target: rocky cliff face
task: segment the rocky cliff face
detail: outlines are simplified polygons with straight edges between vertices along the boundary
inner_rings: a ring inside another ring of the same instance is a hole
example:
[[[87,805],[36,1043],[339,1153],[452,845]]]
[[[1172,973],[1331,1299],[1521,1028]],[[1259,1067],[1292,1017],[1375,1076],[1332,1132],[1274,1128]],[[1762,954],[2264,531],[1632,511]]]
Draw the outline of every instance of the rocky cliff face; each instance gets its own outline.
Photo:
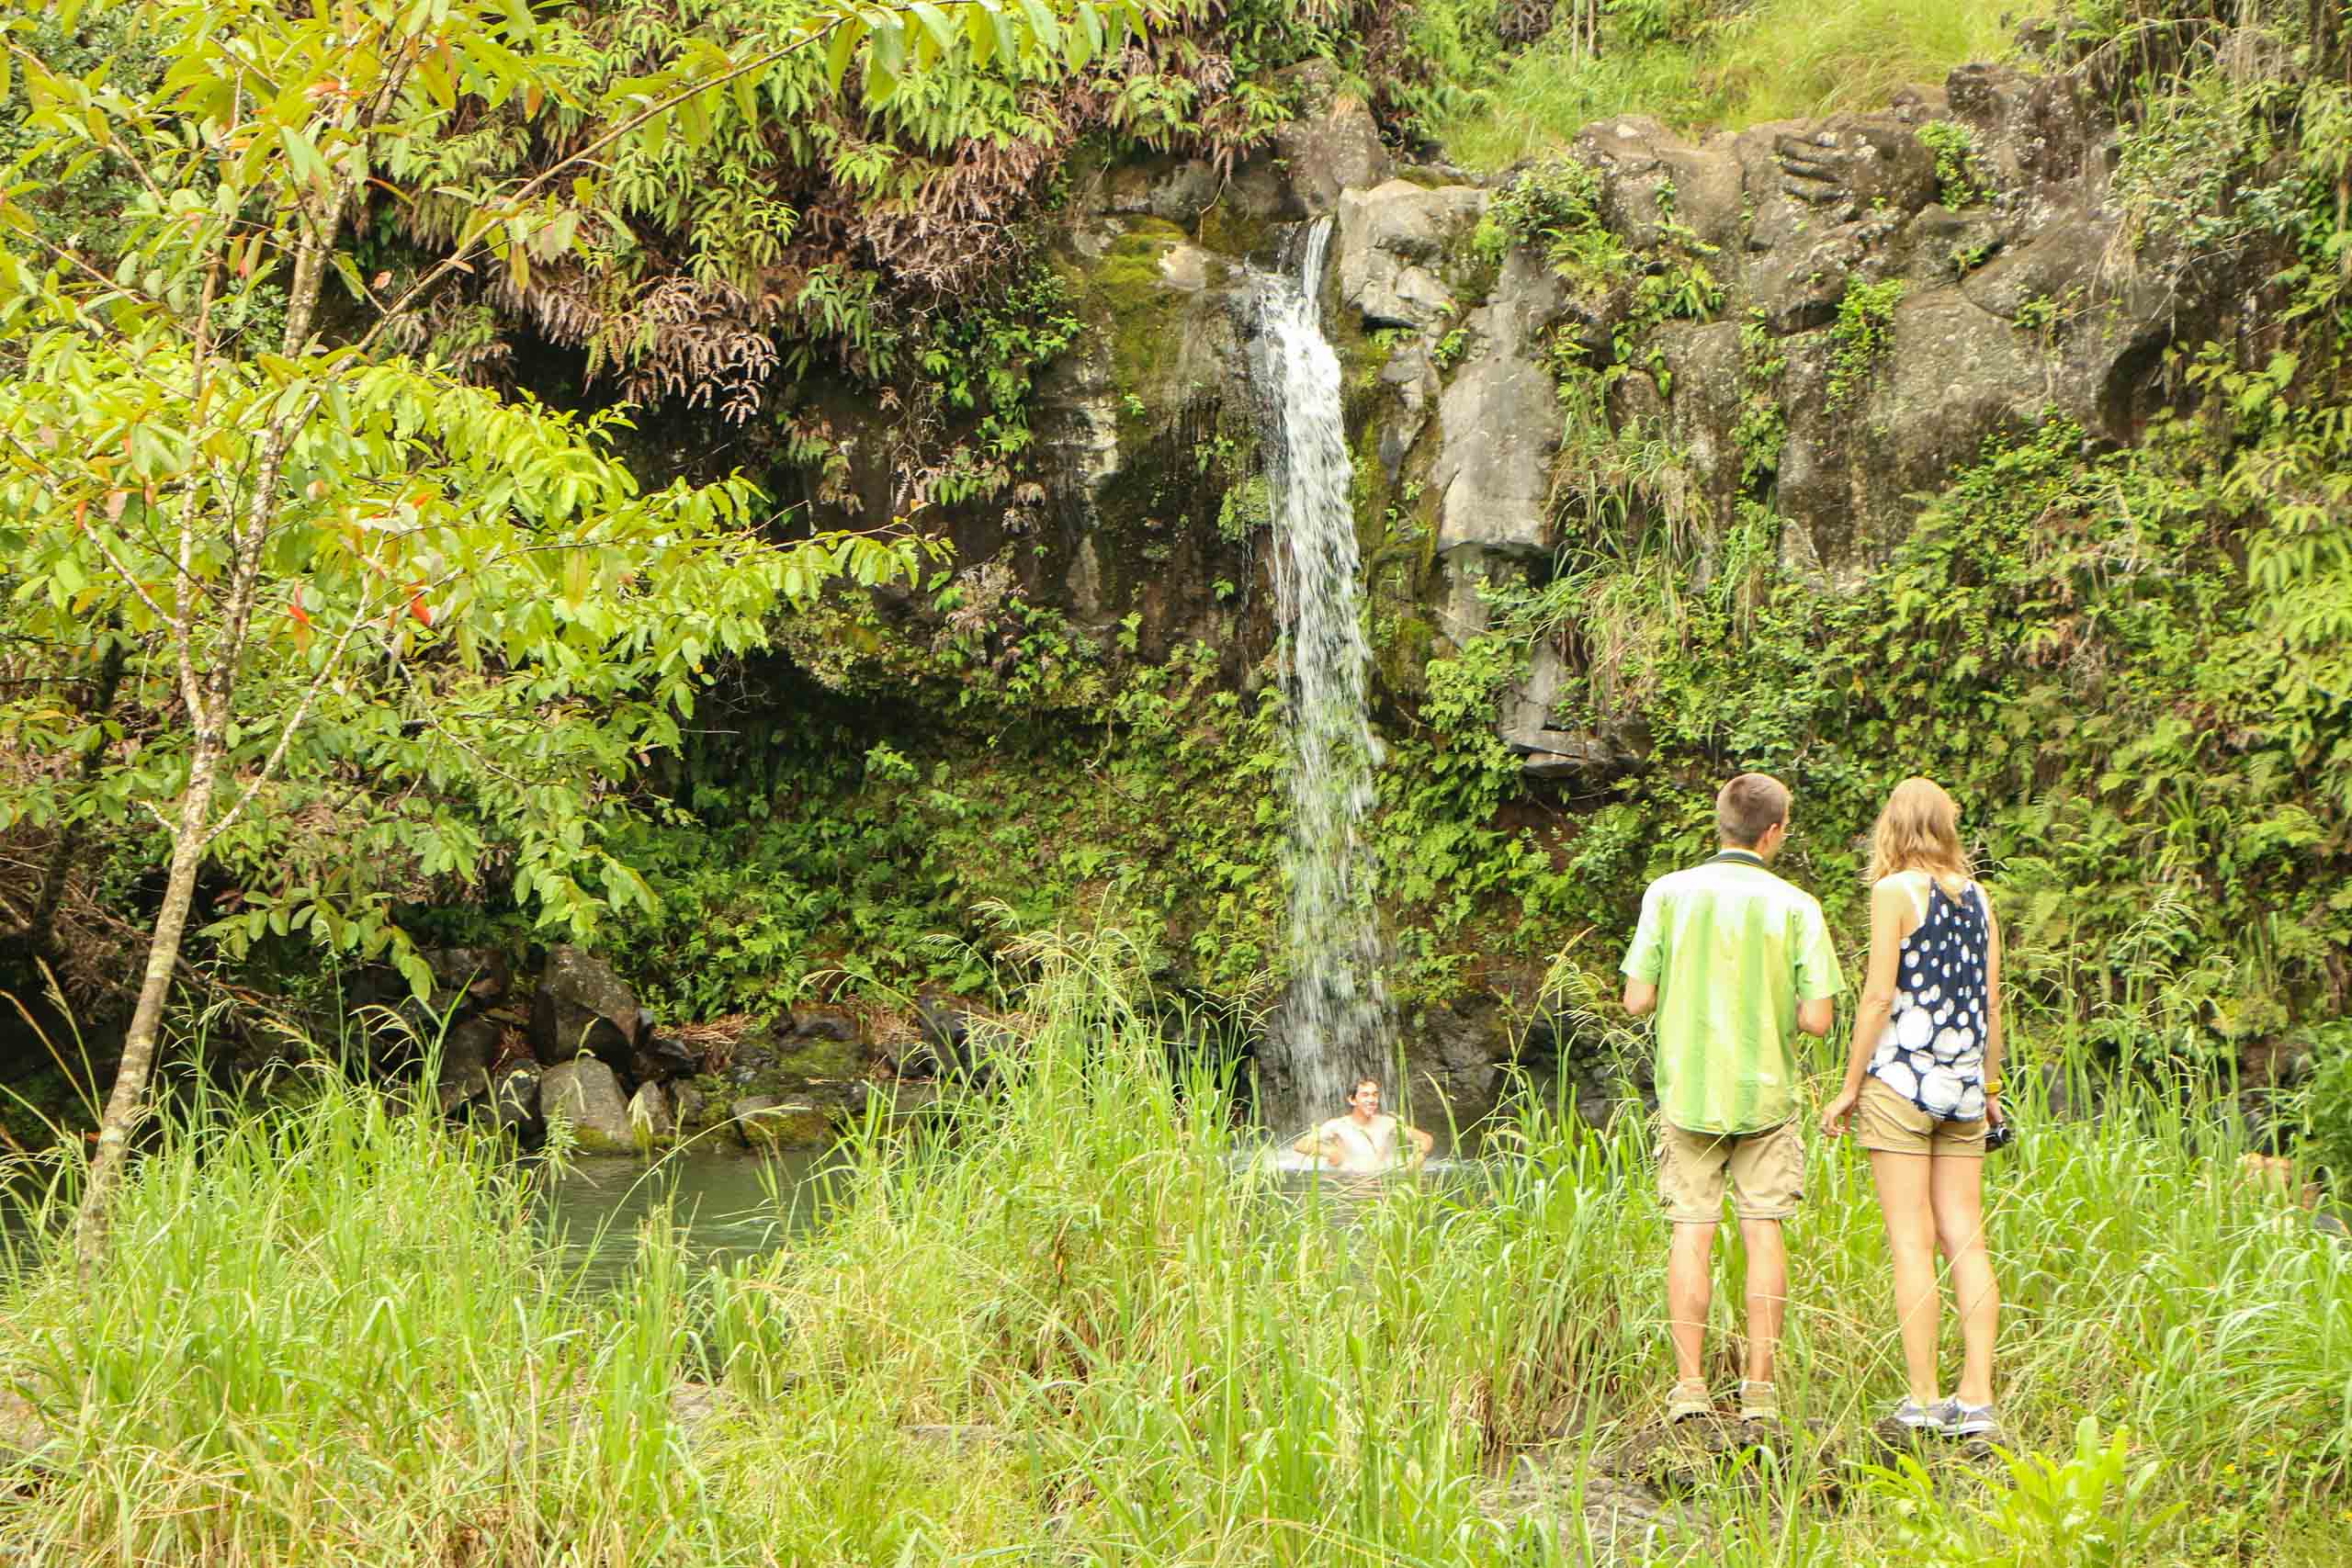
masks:
[[[1089,340],[1046,380],[1041,422],[1055,537],[1023,568],[1032,583],[1096,626],[1140,613],[1148,647],[1200,636],[1255,660],[1275,631],[1264,614],[1217,606],[1202,587],[1263,570],[1250,537],[1265,515],[1255,483],[1244,270],[1277,263],[1303,220],[1336,221],[1327,304],[1347,356],[1367,556],[1412,557],[1402,591],[1426,647],[1457,643],[1487,625],[1481,579],[1544,572],[1578,525],[1578,463],[1596,439],[1657,443],[1645,505],[1706,541],[1720,538],[1748,504],[1770,511],[1784,564],[1834,585],[1882,561],[1931,491],[1992,438],[2064,413],[2098,441],[2129,444],[2160,399],[2163,351],[2211,312],[2190,280],[2135,273],[2106,198],[2112,130],[2061,81],[1973,65],[1880,111],[1687,141],[1640,117],[1594,124],[1573,150],[1597,177],[1599,225],[1627,265],[1581,282],[1535,244],[1476,242],[1500,186],[1439,166],[1396,167],[1362,106],[1340,96],[1284,139],[1282,153],[1219,182],[1205,164],[1168,162],[1095,171],[1076,191],[1061,253],[1087,303]],[[1553,728],[1559,657],[1541,648],[1502,728],[1538,775],[1614,765],[1621,740]],[[1564,450],[1563,377],[1593,372],[1603,423]],[[1714,289],[1703,303],[1666,301],[1648,282],[1697,267]],[[1391,679],[1410,683],[1410,658],[1389,664]]]

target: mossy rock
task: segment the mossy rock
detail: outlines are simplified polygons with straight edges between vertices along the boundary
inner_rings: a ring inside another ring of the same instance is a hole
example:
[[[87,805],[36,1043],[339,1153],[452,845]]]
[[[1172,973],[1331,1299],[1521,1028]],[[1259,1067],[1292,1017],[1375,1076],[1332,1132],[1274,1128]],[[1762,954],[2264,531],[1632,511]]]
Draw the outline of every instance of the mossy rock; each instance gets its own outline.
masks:
[[[1112,385],[1118,395],[1140,400],[1148,408],[1164,400],[1155,396],[1169,359],[1168,345],[1190,306],[1191,295],[1170,287],[1162,265],[1170,254],[1190,241],[1182,227],[1164,220],[1139,217],[1121,220],[1121,230],[1097,259],[1072,266],[1071,275],[1084,309],[1108,347]],[[1121,444],[1125,447],[1142,438],[1145,415],[1125,403],[1118,412]]]
[[[765,1095],[749,1095],[735,1100],[731,1107],[731,1123],[746,1146],[755,1151],[822,1147],[835,1141],[835,1126],[831,1108],[813,1098],[785,1099]]]
[[[813,1080],[850,1080],[862,1077],[869,1067],[871,1053],[861,1042],[815,1039],[794,1039],[777,1043],[761,1070],[763,1077]]]
[[[1205,209],[1197,222],[1197,243],[1209,251],[1235,260],[1244,260],[1261,254],[1269,246],[1275,226],[1272,219],[1250,215],[1232,201],[1221,201]]]

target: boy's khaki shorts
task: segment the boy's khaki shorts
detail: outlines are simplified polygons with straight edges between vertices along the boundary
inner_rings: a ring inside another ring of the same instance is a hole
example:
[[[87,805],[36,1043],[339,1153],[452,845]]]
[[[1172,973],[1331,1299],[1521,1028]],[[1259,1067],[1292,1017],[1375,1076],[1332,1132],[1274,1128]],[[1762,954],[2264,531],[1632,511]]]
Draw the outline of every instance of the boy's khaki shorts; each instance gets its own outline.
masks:
[[[1659,1197],[1668,1220],[1676,1224],[1713,1224],[1720,1221],[1727,1174],[1737,1217],[1743,1220],[1782,1220],[1796,1214],[1802,1202],[1804,1168],[1803,1141],[1796,1118],[1778,1127],[1747,1134],[1717,1134],[1690,1132],[1660,1122],[1657,1159]]]
[[[1864,1149],[1940,1157],[1982,1158],[1985,1154],[1986,1120],[1981,1118],[1967,1122],[1938,1120],[1876,1078],[1866,1078],[1853,1112],[1852,1129],[1856,1143]]]

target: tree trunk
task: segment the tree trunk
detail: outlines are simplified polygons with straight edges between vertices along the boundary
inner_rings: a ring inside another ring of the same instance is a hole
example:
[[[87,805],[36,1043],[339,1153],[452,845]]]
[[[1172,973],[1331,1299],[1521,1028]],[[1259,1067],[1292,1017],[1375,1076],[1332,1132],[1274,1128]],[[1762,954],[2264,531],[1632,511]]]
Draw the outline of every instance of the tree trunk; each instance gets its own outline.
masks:
[[[118,1072],[104,1114],[76,1225],[76,1250],[80,1275],[86,1283],[104,1257],[108,1236],[111,1197],[119,1181],[129,1139],[143,1113],[165,1008],[207,842],[207,829],[221,750],[219,735],[207,728],[198,731],[182,806],[168,880],[147,956],[144,977]]]
[[[213,832],[211,807],[249,626],[262,573],[264,548],[278,509],[277,489],[285,459],[306,411],[282,414],[263,434],[255,480],[245,517],[235,534],[223,626],[210,651],[211,666],[188,705],[197,730],[164,900],[156,919],[140,996],[105,1111],[75,1227],[79,1275],[86,1284],[106,1255],[111,1203],[131,1134],[143,1117],[161,1029],[198,877]],[[334,231],[306,224],[289,285],[284,351],[290,357],[300,354],[309,336]],[[184,626],[178,630],[183,680],[193,684],[192,640]],[[183,520],[181,559],[186,572],[190,532]]]

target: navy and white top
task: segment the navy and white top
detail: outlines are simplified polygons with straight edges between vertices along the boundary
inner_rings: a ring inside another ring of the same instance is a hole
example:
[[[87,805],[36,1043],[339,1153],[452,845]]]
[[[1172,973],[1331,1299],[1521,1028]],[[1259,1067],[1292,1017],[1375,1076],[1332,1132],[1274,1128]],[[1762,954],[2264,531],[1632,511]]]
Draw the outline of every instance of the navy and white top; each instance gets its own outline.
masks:
[[[1984,1117],[1984,1054],[1987,1038],[1989,919],[1982,890],[1971,881],[1956,898],[1931,876],[1905,874],[1904,882],[1925,881],[1926,899],[1917,926],[1902,941],[1896,991],[1889,1021],[1866,1072],[1931,1116],[1943,1121],[1970,1122]],[[1922,895],[1914,885],[1907,887],[1917,907]]]

